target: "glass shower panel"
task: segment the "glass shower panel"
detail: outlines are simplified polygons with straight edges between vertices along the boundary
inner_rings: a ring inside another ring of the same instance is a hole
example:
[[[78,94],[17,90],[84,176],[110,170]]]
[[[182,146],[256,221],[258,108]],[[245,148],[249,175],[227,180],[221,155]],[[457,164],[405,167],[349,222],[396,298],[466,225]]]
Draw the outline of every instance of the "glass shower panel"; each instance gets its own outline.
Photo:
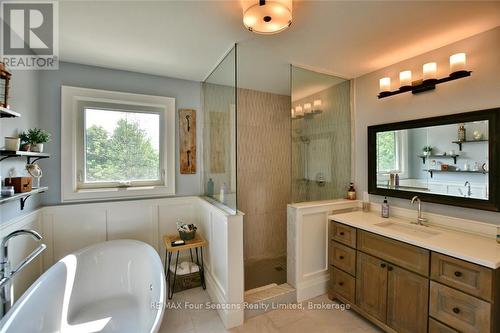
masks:
[[[291,160],[292,188],[292,202],[298,202],[333,199],[345,197],[351,174],[351,130],[350,81],[345,79],[292,66],[291,70],[292,120],[291,131],[292,145]]]
[[[202,86],[204,113],[204,140],[203,155],[204,165],[203,178],[205,195],[228,207],[235,214],[237,209],[236,202],[236,188],[237,184],[236,165],[236,134],[237,97],[236,64],[237,46],[235,45],[203,83]]]

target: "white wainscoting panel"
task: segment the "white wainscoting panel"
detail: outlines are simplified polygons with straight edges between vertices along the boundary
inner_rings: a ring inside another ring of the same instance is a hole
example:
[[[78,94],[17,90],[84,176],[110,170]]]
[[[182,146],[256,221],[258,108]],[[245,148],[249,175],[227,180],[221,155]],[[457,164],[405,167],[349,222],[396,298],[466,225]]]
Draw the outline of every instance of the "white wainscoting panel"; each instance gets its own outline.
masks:
[[[302,223],[302,244],[308,244],[308,246],[303,246],[301,258],[303,277],[306,277],[328,271],[328,257],[325,251],[328,247],[327,241],[328,231],[328,223],[327,212],[322,212],[318,213],[314,213],[303,216],[304,223]]]
[[[242,307],[244,294],[243,246],[243,214],[232,215],[220,208],[200,198],[201,202],[199,207],[200,223],[204,229],[210,231],[206,234],[209,242],[208,253],[204,252],[204,257],[208,258],[206,267],[208,273],[206,276],[207,290],[212,300],[222,304],[229,304],[232,306],[217,310],[226,328],[230,328],[238,326],[242,324],[244,320],[244,311]]]
[[[356,201],[341,199],[333,200],[301,203],[288,205],[287,214],[287,283],[297,289],[297,301],[300,302],[327,293],[329,277],[328,270],[328,216],[336,212],[355,209],[359,208],[360,203]]]
[[[120,202],[107,206],[107,240],[122,239],[135,239],[149,244],[158,251],[158,205],[152,202]]]
[[[106,227],[106,210],[104,206],[87,204],[54,206],[44,208],[42,214],[42,219],[44,226],[44,230],[52,230],[52,235],[46,237],[51,239],[52,243],[47,245],[51,247],[52,257],[47,268],[68,254],[87,246],[107,240]]]

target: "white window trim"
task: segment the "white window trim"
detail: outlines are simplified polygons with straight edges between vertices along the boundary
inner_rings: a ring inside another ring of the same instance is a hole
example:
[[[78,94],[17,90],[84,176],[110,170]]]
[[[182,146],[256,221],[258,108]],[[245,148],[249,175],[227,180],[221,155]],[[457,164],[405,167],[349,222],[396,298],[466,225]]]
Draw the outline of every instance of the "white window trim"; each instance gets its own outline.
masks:
[[[175,194],[175,98],[127,93],[66,86],[61,86],[61,196],[62,202],[95,201],[133,198],[169,196]],[[146,186],[142,187],[79,189],[77,180],[78,172],[78,165],[77,161],[79,149],[77,145],[79,133],[78,121],[79,103],[83,101],[103,102],[113,104],[123,104],[154,107],[165,110],[162,138],[162,146],[165,148],[163,166],[165,170],[164,179],[165,183],[161,186]]]

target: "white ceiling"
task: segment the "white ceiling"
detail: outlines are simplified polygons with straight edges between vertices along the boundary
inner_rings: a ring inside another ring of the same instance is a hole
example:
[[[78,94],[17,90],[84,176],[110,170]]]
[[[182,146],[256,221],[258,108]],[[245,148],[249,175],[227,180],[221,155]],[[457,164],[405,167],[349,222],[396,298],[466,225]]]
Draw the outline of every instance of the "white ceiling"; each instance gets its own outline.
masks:
[[[238,79],[243,87],[289,95],[289,65],[292,64],[345,78],[353,78],[493,28],[500,25],[500,2],[428,1],[294,1],[294,21],[290,29],[278,35],[262,36],[245,31],[241,21],[242,13],[239,0],[226,1],[60,1],[60,57],[65,61],[198,81],[202,82],[235,42],[239,43]]]

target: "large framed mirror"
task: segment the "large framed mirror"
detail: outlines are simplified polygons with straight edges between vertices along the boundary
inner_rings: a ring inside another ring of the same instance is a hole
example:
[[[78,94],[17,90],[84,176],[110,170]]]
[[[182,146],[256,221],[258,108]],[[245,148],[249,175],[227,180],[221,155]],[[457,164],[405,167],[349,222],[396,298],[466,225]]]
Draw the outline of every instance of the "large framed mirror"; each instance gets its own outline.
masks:
[[[494,211],[500,211],[500,177],[499,172],[500,140],[500,108],[484,110],[373,126],[368,126],[368,170],[369,194],[411,199],[416,194],[424,201]]]

